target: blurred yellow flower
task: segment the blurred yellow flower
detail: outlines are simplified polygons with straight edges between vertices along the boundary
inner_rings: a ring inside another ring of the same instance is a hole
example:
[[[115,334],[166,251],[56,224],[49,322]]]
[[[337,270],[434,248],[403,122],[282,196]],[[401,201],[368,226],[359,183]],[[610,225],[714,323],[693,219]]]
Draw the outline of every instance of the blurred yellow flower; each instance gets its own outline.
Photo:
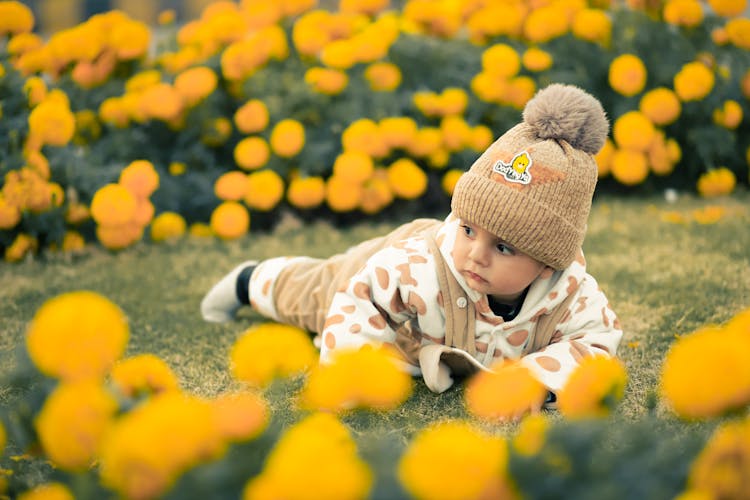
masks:
[[[673,172],[676,161],[673,159],[673,155],[671,151],[671,144],[675,142],[673,139],[666,139],[663,131],[657,130],[651,143],[646,152],[650,169],[654,174],[664,176],[668,175]]]
[[[456,420],[448,420],[431,424],[419,431],[401,457],[398,463],[397,470],[398,479],[409,494],[418,500],[439,499],[449,500],[490,498],[505,499],[517,497],[512,494],[506,470],[508,459],[507,444],[502,437],[490,436],[480,431],[467,422]]]
[[[135,219],[122,224],[105,224],[96,226],[96,236],[100,243],[106,248],[113,250],[119,250],[127,247],[138,241],[142,238],[144,227],[136,222]]]
[[[183,162],[174,161],[169,163],[168,170],[171,176],[177,176],[181,175],[185,173],[187,169],[187,165]]]
[[[61,246],[62,251],[67,252],[74,253],[79,251],[85,248],[86,242],[83,236],[79,232],[72,230],[67,230],[64,235]]]
[[[725,26],[727,36],[730,42],[737,47],[744,50],[750,50],[750,20],[745,17],[735,17],[737,18],[730,19]]]
[[[69,108],[67,104],[58,101],[54,101],[45,99],[33,109],[29,115],[28,121],[29,125],[29,133],[39,139],[42,144],[46,144],[54,146],[65,146],[72,138],[75,131],[75,117]]]
[[[609,69],[608,77],[611,88],[622,95],[626,97],[634,96],[642,91],[645,85],[647,77],[647,71],[643,62],[637,55],[631,54],[622,54],[614,59],[611,63]]]
[[[619,182],[627,186],[634,186],[640,184],[645,181],[648,176],[648,163],[645,153],[627,149],[616,149],[612,154],[612,159],[610,167],[610,174]]]
[[[493,367],[493,372],[481,371],[468,380],[464,397],[465,404],[470,413],[482,419],[503,421],[520,417],[533,408],[541,406],[547,394],[547,390],[532,374],[526,367],[514,362],[496,363]]]
[[[694,221],[700,224],[713,224],[719,222],[727,213],[726,207],[715,205],[709,205],[700,209],[693,210],[691,213]]]
[[[139,108],[147,118],[152,118],[168,122],[177,119],[183,111],[184,103],[183,98],[173,86],[167,83],[159,83],[148,88],[141,93],[139,97]]]
[[[244,196],[247,191],[247,173],[235,170],[221,174],[216,180],[214,184],[214,194],[220,199],[224,201],[240,201]]]
[[[293,326],[274,323],[266,323],[247,329],[233,346],[230,355],[232,375],[238,380],[245,382],[253,386],[264,387],[268,385],[276,378],[288,378],[302,374],[317,362],[318,355],[308,333]]]
[[[314,90],[322,94],[331,95],[337,95],[345,90],[349,82],[349,78],[346,72],[337,69],[318,67],[312,67],[305,72],[304,81]]]
[[[608,14],[603,10],[596,8],[585,8],[576,12],[573,18],[571,29],[573,34],[580,39],[606,46],[609,44],[611,38],[612,22]]]
[[[263,432],[269,423],[269,411],[267,403],[259,394],[249,391],[222,393],[210,401],[214,411],[219,431],[224,438],[233,441],[245,441],[253,439]]]
[[[133,219],[136,209],[136,198],[132,192],[124,186],[120,184],[109,183],[97,190],[91,202],[91,215],[98,224],[111,225],[125,224]]]
[[[471,137],[472,129],[463,117],[458,115],[447,115],[442,118],[440,122],[440,128],[442,136],[442,142],[444,147],[450,152],[460,151],[466,147]]]
[[[29,490],[19,493],[18,500],[75,500],[73,493],[63,483],[57,482],[48,482],[36,486]]]
[[[681,111],[681,103],[677,96],[671,89],[664,87],[659,87],[650,90],[643,95],[639,103],[639,109],[654,125],[663,126],[674,123],[680,115]]]
[[[352,183],[338,176],[330,176],[326,182],[325,199],[327,204],[330,209],[336,212],[345,212],[354,210],[359,206],[362,198],[362,185],[359,183]]]
[[[694,61],[684,65],[674,77],[673,81],[673,85],[675,92],[682,102],[703,100],[712,90],[715,82],[714,73],[704,64],[698,61]]]
[[[316,176],[308,177],[293,177],[288,186],[286,195],[287,199],[292,206],[301,209],[310,209],[318,206],[325,200],[326,184],[322,177]]]
[[[162,82],[162,75],[160,71],[153,69],[148,70],[144,70],[134,74],[125,81],[125,89],[126,93],[139,93]]]
[[[688,335],[679,337],[671,346],[662,365],[660,380],[660,391],[663,398],[678,416],[687,419],[700,419],[720,416],[730,411],[745,407],[750,401],[750,339],[746,332],[718,327],[706,326]]]
[[[402,80],[402,76],[400,68],[393,63],[383,62],[376,62],[369,65],[365,68],[364,75],[369,84],[371,90],[378,92],[395,90],[400,84]]]
[[[540,72],[549,69],[553,63],[553,58],[550,53],[537,47],[530,47],[524,51],[521,61],[524,67],[528,70],[534,72]]]
[[[640,111],[633,110],[627,112],[616,119],[612,128],[612,134],[617,146],[634,151],[643,152],[647,150],[654,138],[656,130],[653,123]]]
[[[305,144],[305,131],[304,127],[299,121],[292,119],[283,119],[276,124],[272,129],[269,141],[271,148],[276,155],[285,158],[290,158],[295,156],[301,151]]]
[[[47,86],[43,78],[36,76],[32,76],[27,78],[23,85],[23,91],[27,98],[28,104],[30,108],[33,108],[42,102],[45,98],[47,94]]]
[[[238,166],[246,170],[254,170],[260,168],[266,164],[270,157],[270,149],[268,143],[261,137],[255,136],[251,136],[240,140],[236,145],[234,149],[234,159]]]
[[[135,160],[127,165],[121,172],[119,178],[119,184],[129,190],[132,194],[138,198],[148,198],[159,187],[159,177],[152,163],[147,160]]]
[[[146,54],[151,42],[151,34],[148,26],[144,23],[134,20],[129,19],[115,23],[111,28],[111,32],[108,34],[109,42],[116,52],[118,58],[124,60],[129,60],[139,58]]]
[[[165,211],[156,216],[151,223],[150,233],[152,241],[157,242],[161,242],[178,239],[184,236],[186,232],[187,225],[185,220],[180,213],[169,211]]]
[[[602,148],[594,157],[597,163],[598,177],[600,178],[604,177],[610,173],[614,153],[616,149],[613,142],[610,138],[606,138],[605,142]]]
[[[203,238],[208,238],[214,236],[213,230],[210,225],[204,223],[198,222],[194,222],[189,226],[188,230],[190,237]]]
[[[226,240],[236,239],[246,234],[250,227],[250,215],[245,207],[241,204],[235,201],[225,201],[218,205],[213,211],[210,217],[210,226],[214,234],[219,237]]]
[[[23,32],[13,35],[8,41],[6,47],[8,54],[12,56],[20,56],[29,51],[39,49],[44,45],[44,41],[41,36],[35,33],[27,32]]]
[[[345,70],[350,68],[358,62],[356,57],[355,46],[349,39],[339,39],[328,42],[322,49],[320,53],[320,59],[323,64],[329,67],[336,69]]]
[[[0,2],[0,36],[4,36],[8,34],[13,34],[26,32],[30,32],[34,25],[34,15],[30,8],[19,1],[12,0]]]
[[[439,95],[430,91],[416,91],[413,96],[413,102],[417,109],[426,117],[431,117],[440,116],[442,112],[441,107],[441,100]]]
[[[473,150],[477,152],[482,152],[490,146],[494,139],[493,132],[489,127],[480,124],[471,128],[467,145]]]
[[[537,90],[536,83],[531,77],[524,75],[519,75],[508,80],[505,90],[505,94],[501,102],[508,104],[519,110],[523,109],[528,101],[533,97]]]
[[[19,223],[21,219],[21,213],[19,209],[16,205],[9,203],[5,198],[1,191],[0,194],[0,229],[6,230],[7,229],[11,229]]]
[[[734,17],[743,13],[747,7],[747,0],[708,0],[708,3],[713,11],[718,15],[724,17]]]
[[[313,367],[301,392],[301,404],[304,408],[336,412],[359,408],[366,408],[378,410],[391,410],[402,404],[411,394],[413,382],[410,375],[398,366],[397,355],[386,348],[375,349],[369,346],[359,349],[338,351],[330,363]]]
[[[552,3],[535,9],[529,13],[524,22],[523,33],[527,40],[533,43],[543,43],[564,35],[569,29],[569,16],[557,5]]]
[[[118,392],[132,398],[144,395],[157,394],[166,391],[179,389],[179,381],[174,373],[164,360],[151,353],[145,353],[136,355],[120,360],[115,364],[110,372],[111,382]]]
[[[627,381],[627,375],[624,365],[617,358],[601,355],[585,357],[573,371],[566,383],[557,395],[558,408],[562,415],[572,419],[607,417],[622,399]]]
[[[368,465],[357,454],[356,444],[346,427],[331,414],[323,413],[315,413],[305,418],[288,429],[279,439],[267,458],[262,472],[248,481],[243,492],[242,500],[277,498],[300,499],[309,498],[313,493],[316,498],[364,499],[368,497],[373,484],[373,475]]]
[[[704,16],[702,3],[697,0],[667,0],[663,9],[663,17],[665,22],[670,24],[689,28],[699,26],[703,21]]]
[[[444,192],[450,196],[452,196],[455,186],[459,179],[463,173],[463,171],[458,169],[451,169],[446,171],[442,179],[441,186]]]
[[[387,117],[380,120],[378,124],[379,128],[379,135],[388,148],[402,148],[407,146],[413,139],[417,132],[417,125],[413,118],[404,116],[402,117]]]
[[[34,237],[24,233],[18,233],[12,243],[5,249],[4,260],[7,262],[19,262],[27,255],[31,254],[37,250],[38,246],[38,240]]]
[[[269,211],[276,207],[283,198],[285,188],[283,179],[274,170],[264,169],[264,170],[253,172],[248,175],[246,179],[246,191],[243,198],[244,202],[249,208],[261,211]]]
[[[394,194],[398,197],[404,199],[415,199],[423,195],[427,188],[428,182],[426,173],[413,161],[408,158],[402,158],[393,162],[387,169],[388,177],[388,181]]]
[[[735,100],[724,100],[723,106],[714,110],[713,115],[713,121],[718,125],[733,131],[739,126],[743,119],[743,110],[741,105]]]
[[[129,328],[126,316],[116,305],[102,295],[89,291],[75,291],[61,294],[46,301],[36,312],[26,332],[26,345],[31,359],[40,371],[49,376],[67,380],[76,380],[88,378],[102,377],[124,352],[129,336]]]
[[[216,88],[218,82],[218,78],[216,74],[211,68],[204,66],[197,66],[180,72],[175,78],[174,85],[175,90],[181,95],[188,106],[193,106],[200,102],[213,93]]]
[[[697,184],[697,189],[699,194],[704,197],[711,197],[722,196],[730,194],[734,191],[736,184],[736,178],[734,173],[729,169],[725,167],[720,167],[707,171],[699,177]]]
[[[361,118],[349,124],[342,133],[341,138],[341,142],[343,150],[355,150],[367,153],[374,158],[381,158],[387,155],[390,149],[381,135],[379,125],[373,120],[366,118]]]
[[[46,455],[57,467],[71,471],[84,471],[94,462],[101,441],[111,425],[118,407],[115,397],[104,389],[100,381],[84,380],[73,382],[62,382],[47,398],[34,423],[43,449]]]
[[[523,456],[531,456],[537,454],[541,450],[545,443],[546,433],[549,427],[549,420],[542,414],[532,414],[527,416],[522,419],[512,440],[513,449],[519,454]]]
[[[722,423],[716,428],[702,450],[695,458],[690,467],[687,484],[691,490],[704,492],[708,498],[745,498],[750,485],[747,480],[750,476],[750,420],[746,417],[740,420],[733,420]]]
[[[436,127],[423,127],[418,129],[411,142],[406,145],[406,151],[411,155],[418,158],[428,157],[438,151],[442,148],[442,133],[440,129]]]
[[[387,179],[387,174],[384,169],[376,169],[373,174],[373,177],[364,182],[362,189],[361,199],[359,208],[366,214],[376,214],[392,203],[394,197]]]
[[[256,133],[262,131],[268,126],[269,118],[269,113],[267,107],[264,102],[258,99],[251,99],[238,108],[233,117],[235,125],[240,132],[246,134]]]
[[[155,498],[163,495],[183,471],[208,460],[218,458],[225,449],[225,443],[216,424],[215,412],[207,401],[176,391],[168,391],[152,397],[119,418],[105,437],[100,448],[99,474],[103,485],[114,490],[125,498],[142,499]]]
[[[374,171],[374,163],[372,157],[366,153],[356,150],[345,150],[338,155],[335,160],[332,171],[333,175],[346,181],[353,184],[360,184],[369,179],[372,175]]]

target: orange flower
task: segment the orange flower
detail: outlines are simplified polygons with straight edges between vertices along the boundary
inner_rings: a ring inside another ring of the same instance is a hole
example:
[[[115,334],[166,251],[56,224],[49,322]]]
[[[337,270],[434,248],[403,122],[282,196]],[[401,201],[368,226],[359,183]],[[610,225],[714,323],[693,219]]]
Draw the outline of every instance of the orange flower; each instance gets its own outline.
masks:
[[[237,109],[234,115],[234,122],[238,130],[243,133],[248,134],[260,132],[267,127],[269,120],[269,112],[264,102],[257,99],[251,99]]]
[[[246,205],[251,208],[262,211],[268,211],[275,208],[284,195],[284,182],[280,176],[274,171],[266,168],[265,170],[254,172],[247,176],[246,185],[246,192],[243,199]]]
[[[604,10],[593,8],[586,8],[578,11],[574,16],[572,26],[572,32],[578,38],[603,45],[607,45],[611,38],[612,22],[608,14]]]
[[[443,117],[440,123],[440,128],[442,135],[442,143],[449,153],[462,150],[468,144],[472,132],[470,127],[466,122],[463,117],[455,115],[451,115]]]
[[[127,247],[140,240],[143,234],[143,226],[134,221],[130,221],[122,224],[110,225],[98,225],[96,228],[96,234],[97,238],[103,246],[111,250],[119,250]]]
[[[397,197],[405,199],[415,199],[421,196],[426,191],[428,182],[426,173],[410,159],[406,158],[402,158],[393,162],[388,168],[387,173],[389,183],[393,192]]]
[[[741,105],[735,100],[725,100],[722,107],[714,110],[713,117],[714,123],[728,129],[733,130],[737,128],[743,119],[743,110]]]
[[[234,170],[236,171],[227,172],[218,177],[214,184],[214,192],[218,198],[224,201],[238,201],[242,199],[247,191],[247,175],[242,172]]]
[[[7,202],[1,191],[0,194],[0,229],[6,230],[14,227],[21,221],[21,213],[18,207]]]
[[[304,78],[305,82],[314,90],[322,94],[331,95],[337,95],[344,91],[348,84],[349,80],[348,75],[343,71],[335,69],[318,67],[312,67],[306,71]]]
[[[458,169],[452,169],[445,172],[442,179],[441,186],[444,192],[450,196],[452,196],[455,186],[459,179],[463,173],[463,171]]]
[[[75,131],[75,117],[67,104],[56,100],[51,100],[47,99],[42,102],[31,111],[28,118],[30,134],[38,138],[42,144],[47,144],[55,146],[64,146],[71,140]]]
[[[750,19],[743,17],[737,17],[728,21],[725,27],[729,41],[738,48],[746,50],[750,50]]]
[[[295,156],[301,151],[305,144],[305,131],[304,127],[299,121],[292,119],[284,119],[277,123],[273,128],[269,141],[272,149],[275,154],[284,158],[290,158]]]
[[[233,201],[225,201],[216,207],[212,213],[210,219],[210,225],[215,234],[222,239],[229,240],[238,238],[244,235],[248,232],[250,225],[250,215],[245,207],[240,203]]]
[[[269,419],[269,412],[267,403],[261,396],[254,392],[244,391],[245,392],[225,393],[220,395],[209,401],[215,414],[219,431],[224,438],[236,441],[247,441],[255,438],[267,427]]]
[[[126,60],[138,58],[146,54],[151,42],[151,36],[150,31],[147,25],[141,22],[132,20],[123,20],[125,21],[115,23],[109,35],[109,39],[110,43],[115,50],[119,59]]]
[[[664,4],[663,17],[665,22],[676,26],[693,27],[699,26],[702,22],[704,17],[702,4],[697,0],[669,0]]]
[[[616,91],[624,96],[629,97],[637,94],[642,91],[645,85],[647,77],[647,71],[645,66],[641,59],[637,56],[632,54],[624,54],[615,58],[610,64],[608,77],[610,86]]]
[[[37,250],[38,246],[38,242],[36,238],[24,233],[18,233],[16,237],[10,245],[5,250],[4,259],[8,262],[19,262],[27,255],[31,254]]]
[[[216,89],[218,78],[215,72],[210,68],[203,66],[198,66],[184,71],[177,75],[174,82],[174,87],[179,94],[183,97],[188,106],[193,106],[207,97]]]
[[[725,167],[720,167],[709,171],[701,175],[697,183],[697,189],[700,195],[704,197],[712,197],[721,196],[729,194],[734,190],[736,183],[736,177],[732,171]]]
[[[34,16],[32,11],[29,7],[18,1],[13,0],[0,2],[0,37],[10,33],[19,33],[30,32],[34,25]]]
[[[417,123],[410,117],[389,117],[381,119],[379,123],[379,135],[388,148],[406,147],[412,141],[416,134],[417,130]]]
[[[237,165],[246,170],[252,170],[260,168],[266,164],[270,156],[270,150],[267,142],[262,137],[253,136],[244,138],[237,143],[234,150],[234,158]]]
[[[743,13],[747,7],[747,3],[746,0],[708,0],[708,3],[716,14],[723,17],[734,17]]]
[[[715,77],[712,71],[703,63],[698,61],[686,63],[675,76],[673,80],[673,85],[676,93],[682,101],[696,101],[701,100],[707,96],[714,87]]]
[[[494,372],[481,371],[470,379],[466,388],[465,397],[465,403],[469,411],[480,418],[492,420],[502,420],[513,419],[521,416],[533,408],[540,407],[547,394],[546,388],[537,380],[527,368],[516,362],[506,362],[494,366]]]
[[[619,182],[628,186],[633,186],[644,182],[648,175],[648,163],[645,154],[641,152],[625,149],[618,149],[612,154],[611,171],[612,176]]]
[[[123,224],[132,220],[136,210],[136,197],[123,185],[110,183],[102,187],[95,193],[91,203],[91,215],[98,224],[113,225]]]
[[[158,215],[151,223],[151,239],[155,242],[161,242],[169,240],[179,239],[185,234],[187,226],[185,219],[179,214],[175,212],[166,211]]]
[[[356,63],[355,45],[349,40],[341,39],[328,42],[323,48],[320,54],[320,59],[323,64],[332,68],[343,70],[350,68]]]
[[[359,206],[362,196],[362,188],[360,184],[353,184],[342,178],[335,176],[331,176],[326,183],[326,201],[330,209],[336,212],[346,212],[354,210]]]
[[[586,356],[574,370],[564,386],[557,394],[559,411],[568,418],[580,418],[603,417],[608,416],[623,397],[627,379],[627,374],[624,366],[618,359],[607,356]]]
[[[393,91],[399,86],[402,80],[401,70],[395,64],[383,62],[377,62],[369,65],[364,71],[364,75],[369,83],[371,91]]]
[[[681,104],[676,94],[670,89],[663,87],[659,87],[650,90],[643,95],[639,104],[639,110],[656,125],[663,126],[673,123],[679,116],[681,112]]]
[[[183,111],[183,98],[174,87],[166,83],[160,83],[146,89],[140,96],[139,100],[140,104],[140,110],[144,113],[145,117],[158,119],[164,121],[171,121],[177,119]]]
[[[389,149],[386,143],[382,138],[378,124],[372,120],[367,118],[361,118],[351,123],[343,132],[341,136],[341,143],[344,150],[357,150],[367,153],[374,158],[381,158],[387,155]]]
[[[119,184],[125,187],[138,198],[147,198],[159,187],[159,177],[152,163],[146,160],[136,160],[127,165],[121,172],[119,179]]]
[[[549,69],[553,63],[552,55],[548,52],[536,47],[531,47],[524,51],[522,58],[522,65],[528,70],[534,72],[540,72]]]
[[[336,159],[333,166],[333,175],[353,184],[361,184],[372,176],[374,169],[374,164],[372,158],[366,153],[355,150],[349,150],[339,154]]]
[[[563,35],[569,30],[569,16],[553,3],[546,6],[538,8],[530,12],[526,18],[524,24],[523,32],[525,36],[530,42],[543,43]]]
[[[291,205],[301,209],[308,209],[317,207],[324,201],[326,188],[325,182],[322,177],[315,176],[309,177],[294,177],[290,182],[287,191],[287,199]]]
[[[630,111],[617,118],[613,126],[613,136],[616,143],[620,148],[642,152],[646,151],[653,140],[655,133],[655,129],[652,123],[644,114],[639,111]]]
[[[137,397],[143,394],[155,394],[170,390],[179,389],[179,382],[177,377],[164,360],[151,353],[137,355],[118,361],[113,367],[110,373],[112,383],[118,391],[128,397]]]

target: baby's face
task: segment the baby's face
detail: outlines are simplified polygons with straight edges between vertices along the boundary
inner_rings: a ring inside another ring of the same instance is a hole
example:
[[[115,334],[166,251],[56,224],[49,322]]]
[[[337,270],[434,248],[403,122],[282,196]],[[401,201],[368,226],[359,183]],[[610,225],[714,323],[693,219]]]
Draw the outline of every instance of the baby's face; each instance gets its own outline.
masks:
[[[500,303],[513,303],[528,286],[539,276],[546,266],[542,263],[508,245],[493,234],[466,220],[460,220],[452,255],[456,269],[463,276],[470,287],[478,292],[491,296]]]

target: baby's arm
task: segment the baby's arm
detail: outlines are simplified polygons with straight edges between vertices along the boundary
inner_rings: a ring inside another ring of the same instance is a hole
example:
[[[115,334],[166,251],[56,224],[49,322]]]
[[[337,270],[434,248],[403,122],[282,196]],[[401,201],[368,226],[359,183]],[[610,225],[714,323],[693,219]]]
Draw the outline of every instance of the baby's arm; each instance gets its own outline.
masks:
[[[619,322],[606,297],[599,288],[594,278],[586,276],[570,305],[570,314],[566,314],[558,325],[551,344],[522,358],[522,363],[529,368],[540,381],[554,394],[563,387],[570,375],[584,356],[595,355],[615,355],[623,334]]]

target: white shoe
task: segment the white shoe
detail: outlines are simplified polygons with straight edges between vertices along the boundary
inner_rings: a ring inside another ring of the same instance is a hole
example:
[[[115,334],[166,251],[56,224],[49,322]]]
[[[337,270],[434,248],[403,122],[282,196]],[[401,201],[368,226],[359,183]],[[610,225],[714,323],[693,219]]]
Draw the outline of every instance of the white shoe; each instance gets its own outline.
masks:
[[[246,261],[233,269],[211,288],[201,301],[200,309],[203,319],[208,322],[222,323],[232,321],[235,317],[236,313],[243,304],[239,300],[237,296],[236,287],[237,279],[242,270],[250,266],[255,266],[259,263],[256,261]]]

